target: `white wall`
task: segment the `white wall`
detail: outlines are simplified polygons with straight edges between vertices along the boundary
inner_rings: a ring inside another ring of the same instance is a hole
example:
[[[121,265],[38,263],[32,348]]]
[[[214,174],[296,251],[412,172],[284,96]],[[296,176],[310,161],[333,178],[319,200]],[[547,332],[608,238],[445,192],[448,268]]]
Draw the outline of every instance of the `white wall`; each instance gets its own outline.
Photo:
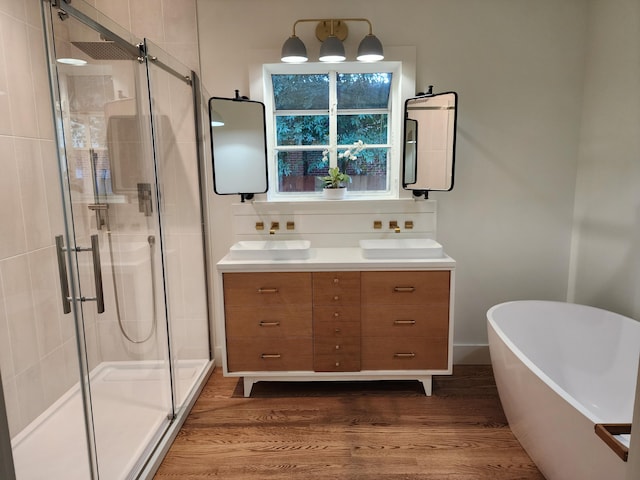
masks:
[[[438,238],[457,263],[455,344],[487,344],[485,311],[495,303],[518,298],[566,299],[569,255],[584,70],[587,11],[585,0],[541,1],[485,0],[390,0],[304,2],[293,0],[198,0],[198,12],[203,82],[212,95],[231,96],[234,89],[249,92],[249,63],[264,50],[280,50],[296,19],[320,17],[366,17],[372,21],[374,32],[386,46],[415,46],[417,50],[417,89],[433,84],[436,91],[456,90],[460,97],[456,182],[453,192],[432,195],[438,202]],[[230,205],[238,198],[214,197],[211,221],[215,229],[214,262],[224,255],[233,240],[230,225]],[[311,24],[300,24],[297,30],[313,58],[319,48]],[[353,51],[364,33],[358,23],[352,23],[346,52]]]
[[[592,0],[588,37],[588,60],[585,75],[585,89],[575,205],[575,223],[571,278],[571,298],[577,302],[594,305],[640,319],[640,3],[636,0],[618,0],[614,1]]]
[[[574,231],[569,290],[569,300],[605,308],[640,320],[640,2],[636,0],[591,0],[590,5],[587,45],[588,54],[584,80],[584,97],[575,203]],[[630,449],[628,479],[638,479],[640,474],[640,438],[635,437]],[[640,384],[636,396],[633,430],[640,430]]]

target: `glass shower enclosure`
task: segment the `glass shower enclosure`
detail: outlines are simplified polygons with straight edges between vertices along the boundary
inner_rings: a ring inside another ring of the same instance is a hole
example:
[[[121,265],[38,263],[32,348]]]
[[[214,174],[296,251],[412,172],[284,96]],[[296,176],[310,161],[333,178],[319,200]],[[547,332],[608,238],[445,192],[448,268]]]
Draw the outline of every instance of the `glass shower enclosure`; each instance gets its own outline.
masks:
[[[47,249],[50,268],[59,283],[50,285],[57,304],[45,322],[56,322],[57,334],[32,339],[33,343],[61,343],[62,361],[48,367],[52,376],[35,386],[20,380],[11,385],[28,390],[5,393],[17,400],[38,388],[46,399],[27,415],[20,411],[19,400],[6,402],[15,475],[16,479],[115,479],[139,478],[149,467],[149,460],[182,416],[211,371],[205,241],[200,184],[202,172],[198,136],[198,76],[149,40],[136,40],[131,34],[80,0],[71,2],[44,2],[43,7],[59,161],[58,175],[44,181],[58,183],[61,195],[60,217],[49,222],[59,228]]]

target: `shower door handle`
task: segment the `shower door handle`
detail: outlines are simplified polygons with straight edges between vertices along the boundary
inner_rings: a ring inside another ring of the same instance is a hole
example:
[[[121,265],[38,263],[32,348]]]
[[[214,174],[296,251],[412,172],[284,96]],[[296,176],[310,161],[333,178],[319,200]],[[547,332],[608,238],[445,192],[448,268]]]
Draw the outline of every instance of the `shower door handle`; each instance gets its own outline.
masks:
[[[67,314],[71,312],[71,304],[70,300],[68,279],[67,275],[67,271],[64,254],[63,238],[62,234],[55,237],[56,251],[58,266],[61,289],[61,296],[64,314]]]
[[[75,298],[76,301],[96,301],[97,305],[97,312],[101,315],[105,310],[99,247],[98,234],[91,236],[91,248],[76,247],[70,251],[82,252],[91,251],[92,253],[95,288],[96,297],[83,297]],[[55,236],[59,272],[61,287],[61,294],[64,314],[71,312],[71,297],[69,293],[69,288],[66,264],[65,263],[64,253],[67,249],[64,248],[62,235]]]
[[[97,307],[97,311],[99,314],[104,313],[105,309],[104,304],[104,299],[101,266],[99,246],[98,235],[95,234],[91,236],[91,248],[93,261],[93,265],[95,288]]]

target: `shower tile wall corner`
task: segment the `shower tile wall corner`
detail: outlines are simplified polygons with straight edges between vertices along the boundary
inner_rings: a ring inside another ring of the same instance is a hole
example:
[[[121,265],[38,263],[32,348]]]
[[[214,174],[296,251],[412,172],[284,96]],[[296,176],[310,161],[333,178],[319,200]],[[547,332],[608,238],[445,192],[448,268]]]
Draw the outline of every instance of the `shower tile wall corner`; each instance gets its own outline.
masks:
[[[2,173],[0,177],[0,366],[12,438],[16,435],[78,379],[73,317],[62,313],[53,237],[63,233],[63,215],[58,180],[58,171],[41,16],[41,0],[0,0],[0,168]],[[196,24],[196,0],[89,0],[91,4],[138,36],[150,38],[195,70],[199,72]],[[88,330],[89,342],[96,341],[101,325],[94,321]],[[38,340],[26,345],[21,342],[29,336]],[[91,358],[90,365],[99,362],[100,358]]]

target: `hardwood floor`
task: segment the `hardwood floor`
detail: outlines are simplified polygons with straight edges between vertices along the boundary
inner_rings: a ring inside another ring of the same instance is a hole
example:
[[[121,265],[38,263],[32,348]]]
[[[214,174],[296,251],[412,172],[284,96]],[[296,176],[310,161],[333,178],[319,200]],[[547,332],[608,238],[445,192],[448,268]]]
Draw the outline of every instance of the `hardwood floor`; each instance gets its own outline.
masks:
[[[301,479],[309,480],[340,479],[356,479],[545,480],[510,431],[501,407],[490,366],[455,366],[453,376],[434,377],[433,397],[425,397],[419,382],[370,382],[256,383],[251,398],[242,398],[242,380],[222,377],[220,369],[216,369],[155,476],[156,480],[222,478],[226,480]]]

